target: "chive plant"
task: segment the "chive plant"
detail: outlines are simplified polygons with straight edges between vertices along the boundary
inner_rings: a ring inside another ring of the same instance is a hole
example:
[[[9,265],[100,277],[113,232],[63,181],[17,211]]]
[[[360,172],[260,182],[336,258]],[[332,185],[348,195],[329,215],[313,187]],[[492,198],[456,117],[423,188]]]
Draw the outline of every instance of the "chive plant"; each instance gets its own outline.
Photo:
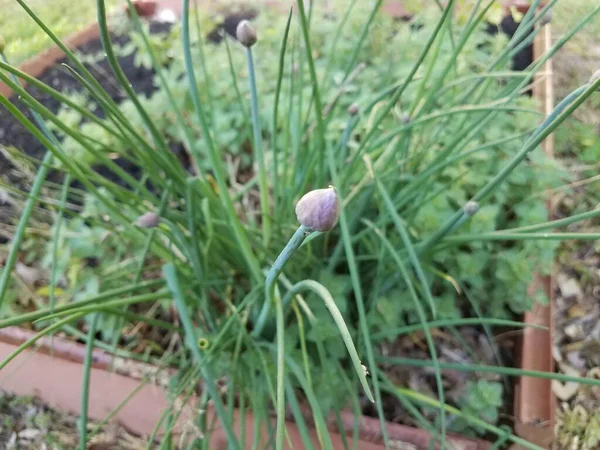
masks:
[[[478,353],[462,338],[461,327],[474,325],[491,337],[493,327],[525,327],[514,317],[534,304],[526,292],[533,272],[549,270],[554,240],[597,239],[598,235],[554,231],[598,215],[596,210],[548,222],[543,200],[533,194],[560,183],[561,169],[540,151],[539,144],[600,88],[598,76],[560,101],[550,115],[541,118],[534,102],[523,95],[544,63],[599,11],[599,6],[522,73],[510,69],[511,57],[532,41],[553,0],[542,6],[535,0],[512,37],[490,36],[484,30],[493,0],[466,5],[450,0],[438,8],[425,8],[407,23],[398,23],[381,12],[382,2],[330,2],[325,6],[301,2],[287,17],[274,9],[259,9],[256,19],[240,22],[235,38],[218,45],[205,42],[215,23],[184,0],[182,23],[156,41],[129,1],[129,25],[138,52],[152,62],[157,90],[149,97],[137,95],[119,61],[126,51],[112,42],[104,0],[97,0],[98,22],[105,55],[125,98],[116,103],[76,53],[65,46],[24,0],[16,0],[27,14],[67,54],[65,67],[86,97],[85,105],[2,60],[0,77],[16,94],[12,100],[0,95],[0,104],[47,149],[17,222],[0,277],[0,305],[6,305],[19,289],[11,275],[31,235],[29,226],[39,206],[56,213],[46,250],[39,257],[51,272],[49,305],[0,317],[0,327],[34,323],[37,333],[0,364],[0,370],[42,337],[60,331],[87,343],[82,390],[81,449],[96,431],[88,429],[89,372],[94,348],[175,369],[177,374],[168,388],[170,402],[147,445],[163,430],[161,448],[172,448],[181,399],[189,399],[201,384],[200,409],[212,406],[232,448],[284,448],[288,412],[296,423],[305,448],[332,448],[329,430],[343,431],[339,411],[350,406],[357,417],[366,411],[379,417],[383,442],[390,449],[383,400],[398,402],[410,415],[410,422],[431,433],[431,445],[447,449],[446,435],[457,418],[501,443],[510,441],[532,450],[539,447],[461,408],[446,388],[442,369],[495,374],[499,377],[530,376],[600,385],[598,380],[522,370],[476,359],[458,364],[444,357],[431,329],[445,328],[467,355]],[[385,371],[393,365],[432,369],[431,395],[402,386]],[[389,355],[383,350],[400,337],[422,333],[429,358]],[[145,329],[169,336],[169,343],[158,342],[144,355],[129,349],[123,333]],[[39,196],[50,169],[64,177],[56,201]],[[208,449],[215,424],[201,413],[195,422],[204,437],[191,445]],[[256,429],[234,428],[234,409],[253,412]],[[22,81],[63,104],[57,114],[36,99]],[[138,179],[114,162],[115,154],[141,169]],[[184,146],[191,162],[186,168],[170,149],[173,144]],[[74,197],[84,198],[83,220],[70,205]],[[63,120],[65,110],[78,115],[77,126]],[[90,255],[100,259],[96,269],[83,264]],[[357,446],[356,433],[343,441],[348,449]],[[312,441],[307,430],[314,424],[319,442]],[[462,8],[462,23],[453,19],[454,8]],[[73,148],[89,157],[84,161],[73,156]],[[269,417],[273,408],[277,417],[275,429]],[[33,121],[18,106],[30,107]]]

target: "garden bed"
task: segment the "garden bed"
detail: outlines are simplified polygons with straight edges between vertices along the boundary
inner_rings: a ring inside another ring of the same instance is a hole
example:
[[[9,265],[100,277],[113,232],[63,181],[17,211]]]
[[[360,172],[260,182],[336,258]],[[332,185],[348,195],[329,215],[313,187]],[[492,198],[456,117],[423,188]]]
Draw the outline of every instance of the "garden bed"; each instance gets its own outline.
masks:
[[[459,329],[433,329],[437,345],[440,350],[440,360],[451,363],[474,362],[486,365],[496,365],[499,356],[504,365],[514,365],[513,357],[516,346],[515,339],[504,339],[494,344],[484,338],[483,328],[479,326],[466,326]],[[177,332],[164,333],[159,327],[146,326],[139,328],[130,323],[128,331],[135,330],[135,336],[127,332],[122,335],[132,337],[138,345],[134,345],[123,337],[117,342],[121,346],[127,346],[143,360],[153,361],[165,351],[182,350],[182,343],[177,341]],[[389,367],[382,366],[394,384],[407,386],[416,391],[435,397],[435,381],[431,369],[417,369],[399,366]],[[427,360],[428,354],[424,334],[417,332],[380,345],[382,353],[389,358],[397,357]],[[149,95],[155,91],[152,71],[134,64],[135,54],[120,58],[121,65],[138,94]],[[10,124],[10,133],[6,133],[7,139],[0,136],[1,142],[23,149],[29,156],[40,159],[44,152],[44,148],[25,134],[11,118],[0,115],[0,121]],[[452,370],[444,370],[448,403],[459,404],[464,400],[464,387],[477,378],[463,372]],[[77,90],[71,76],[59,64],[40,75],[41,79],[60,91]],[[89,66],[114,100],[119,102],[125,99],[123,91],[114,88],[115,82],[107,63],[100,61]],[[414,426],[419,426],[392,395],[383,397],[383,406],[387,420]],[[512,394],[510,384],[505,383],[502,398],[502,408],[497,412],[501,415],[509,415],[512,411]],[[80,54],[94,56],[101,48],[99,41],[92,41],[77,49]],[[178,325],[174,309],[165,308],[156,318]],[[59,111],[57,101],[45,99],[32,89],[34,95],[54,112]],[[376,417],[376,412],[363,395],[361,408],[364,414]],[[500,376],[476,377],[484,383],[498,384],[502,381]],[[129,167],[125,165],[126,170],[136,178],[140,177],[139,167]],[[8,182],[18,185],[23,179],[20,175],[13,173]],[[127,37],[115,36],[114,42],[124,46],[129,42]],[[83,320],[79,324],[80,331],[87,332],[89,324]],[[140,314],[148,313],[150,309],[143,307],[131,311]],[[182,150],[184,146],[175,140],[171,146]],[[435,410],[425,410],[425,415],[433,419]],[[187,170],[194,171],[187,158]],[[25,105],[18,105],[21,109],[26,110]],[[58,174],[53,180],[60,181]],[[176,341],[175,348],[169,345]],[[158,347],[149,344],[158,342]],[[501,421],[511,426],[510,421]],[[476,386],[472,395],[476,395]],[[1,114],[9,114],[2,110]],[[502,333],[505,329],[497,329]],[[147,358],[152,355],[155,359]]]

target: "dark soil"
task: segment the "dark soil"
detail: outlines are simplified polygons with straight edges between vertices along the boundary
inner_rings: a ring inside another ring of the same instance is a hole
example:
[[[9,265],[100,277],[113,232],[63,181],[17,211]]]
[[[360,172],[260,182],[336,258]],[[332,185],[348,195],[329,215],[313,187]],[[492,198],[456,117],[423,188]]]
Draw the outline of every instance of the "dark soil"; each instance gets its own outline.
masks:
[[[5,146],[14,146],[33,158],[42,159],[46,151],[45,147],[10,114],[6,109],[2,108],[0,112],[0,143]],[[119,58],[119,62],[137,94],[149,96],[156,88],[153,84],[153,71],[141,67],[137,67],[134,63],[135,54]],[[69,64],[68,60],[64,58],[41,74],[38,79],[48,85],[61,92],[75,92],[85,90],[62,64]],[[120,88],[107,60],[105,59],[93,64],[85,64],[87,68],[98,81],[115,102],[119,103],[126,98],[125,92]],[[49,110],[54,113],[58,112],[61,104],[57,99],[33,87],[28,87],[28,91]],[[77,53],[84,55],[94,55],[103,52],[102,42],[98,38],[77,48]],[[127,44],[131,39],[126,35],[118,35],[112,34],[111,39],[114,46]],[[28,118],[33,121],[32,116],[26,105],[14,96],[11,100]],[[169,25],[165,23],[156,23],[152,25],[153,32],[163,32],[168,31]],[[0,173],[7,173],[6,166],[11,163],[0,155]],[[18,183],[18,179],[13,178],[11,181]]]
[[[0,108],[0,146],[15,148],[37,161],[44,157],[46,149],[6,108]],[[157,89],[153,81],[153,70],[135,66],[135,52],[127,56],[118,56],[119,64],[137,94],[148,96]],[[85,92],[84,88],[63,65],[70,62],[64,58],[38,76],[39,80],[59,91],[64,93]],[[106,58],[92,64],[85,63],[85,66],[117,104],[125,100],[127,96],[114,75],[108,62]],[[29,190],[29,179],[4,155],[0,152],[0,176],[3,181],[25,192]],[[255,13],[248,11],[228,15],[223,22],[208,34],[207,39],[214,43],[220,43],[223,32],[234,36],[236,27],[241,20],[254,18]],[[57,99],[33,87],[28,87],[28,92],[53,113],[57,113],[62,105]],[[79,55],[97,55],[103,52],[102,41],[98,38],[78,47],[75,52]],[[15,215],[13,208],[9,203],[0,198],[0,223],[9,224]],[[122,158],[114,161],[137,179],[141,177],[142,169],[129,161]],[[187,158],[187,153],[179,142],[171,142],[170,146],[189,171],[192,166]],[[13,95],[11,102],[33,123],[33,118],[26,104]],[[114,47],[126,45],[131,39],[129,35],[111,33],[111,40]],[[165,33],[169,31],[171,24],[163,22],[152,22],[150,26],[150,33]],[[102,165],[98,170],[102,175],[118,184],[124,183],[116,177]],[[51,182],[59,182],[62,178],[62,173],[53,170],[46,179]],[[94,112],[101,118],[105,115],[99,106]],[[74,182],[73,187],[81,188],[80,182]],[[69,199],[74,203],[80,203],[75,199]],[[0,236],[0,243],[4,242],[2,236]]]
[[[0,108],[0,145],[7,147],[15,147],[26,155],[38,161],[42,159],[46,151],[45,147],[5,108]],[[63,65],[70,62],[64,58],[38,76],[39,80],[61,92],[68,93],[81,92],[86,90]],[[155,90],[152,71],[134,64],[135,53],[118,58],[120,65],[137,94],[147,96]],[[84,64],[116,103],[122,102],[126,97],[115,77],[106,58],[92,64]],[[29,188],[29,181],[15,165],[0,153],[0,176],[3,181],[26,192]],[[57,113],[61,105],[60,101],[32,86],[28,86],[27,91],[53,113]],[[83,55],[96,55],[103,52],[101,39],[94,39],[76,48],[76,53]],[[10,223],[14,214],[12,206],[0,198],[0,223]],[[34,124],[33,117],[26,104],[13,95],[11,102]],[[124,34],[111,34],[111,39],[114,46],[123,46],[131,40],[129,36]],[[169,31],[171,24],[155,22],[151,24],[151,32],[162,33]],[[139,168],[125,160],[116,162],[135,176],[141,173]],[[54,182],[59,182],[63,174],[52,170],[47,179]],[[97,107],[96,114],[102,117],[103,111]]]

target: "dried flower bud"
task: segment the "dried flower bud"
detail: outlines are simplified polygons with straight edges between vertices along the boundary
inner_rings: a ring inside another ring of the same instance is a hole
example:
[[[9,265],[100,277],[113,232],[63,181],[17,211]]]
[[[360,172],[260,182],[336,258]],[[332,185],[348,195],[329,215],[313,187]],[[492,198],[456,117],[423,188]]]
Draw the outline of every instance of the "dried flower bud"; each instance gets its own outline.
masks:
[[[553,11],[551,7],[550,9],[546,11],[540,20],[540,26],[543,26],[551,22],[553,17]]]
[[[154,212],[147,212],[139,217],[135,222],[135,226],[136,225],[143,228],[154,228],[159,225],[160,220],[160,216]]]
[[[238,41],[244,46],[248,48],[252,47],[257,41],[257,36],[256,31],[253,27],[248,20],[242,20],[238,25],[236,29],[236,36]]]
[[[356,103],[352,103],[348,108],[347,111],[350,116],[354,116],[358,114],[359,112],[359,107]]]
[[[590,78],[589,83],[591,85],[598,81],[600,78],[600,70],[595,71]],[[598,86],[597,91],[600,91],[600,87],[599,88]]]
[[[333,186],[328,187],[330,188],[313,190],[304,195],[299,201],[296,206],[296,216],[301,225],[316,231],[329,231],[335,226],[339,218],[340,208],[337,192]]]
[[[463,210],[464,214],[468,215],[466,216],[471,216],[475,214],[479,209],[479,204],[475,201],[469,201],[464,205]]]

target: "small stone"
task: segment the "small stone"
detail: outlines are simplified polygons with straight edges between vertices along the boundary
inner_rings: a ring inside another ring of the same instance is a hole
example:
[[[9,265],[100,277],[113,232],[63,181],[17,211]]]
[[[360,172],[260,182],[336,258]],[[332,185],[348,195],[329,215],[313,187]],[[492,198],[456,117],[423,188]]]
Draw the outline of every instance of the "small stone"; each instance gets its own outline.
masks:
[[[567,352],[566,359],[568,363],[568,364],[577,369],[581,370],[585,368],[586,364],[586,360],[582,357],[580,352],[577,351]]]
[[[37,429],[24,429],[19,432],[19,439],[25,440],[29,440],[30,441],[36,439],[41,433],[41,431]]]
[[[39,269],[30,267],[18,261],[15,266],[15,272],[21,279],[25,284],[31,287],[35,285],[41,278],[41,273]]]
[[[566,335],[573,340],[581,340],[585,338],[585,334],[581,326],[577,323],[573,323],[564,327],[564,331],[565,335]]]
[[[559,274],[557,278],[557,283],[561,293],[562,297],[566,299],[575,299],[579,300],[583,295],[581,288],[578,281],[563,274]]]

